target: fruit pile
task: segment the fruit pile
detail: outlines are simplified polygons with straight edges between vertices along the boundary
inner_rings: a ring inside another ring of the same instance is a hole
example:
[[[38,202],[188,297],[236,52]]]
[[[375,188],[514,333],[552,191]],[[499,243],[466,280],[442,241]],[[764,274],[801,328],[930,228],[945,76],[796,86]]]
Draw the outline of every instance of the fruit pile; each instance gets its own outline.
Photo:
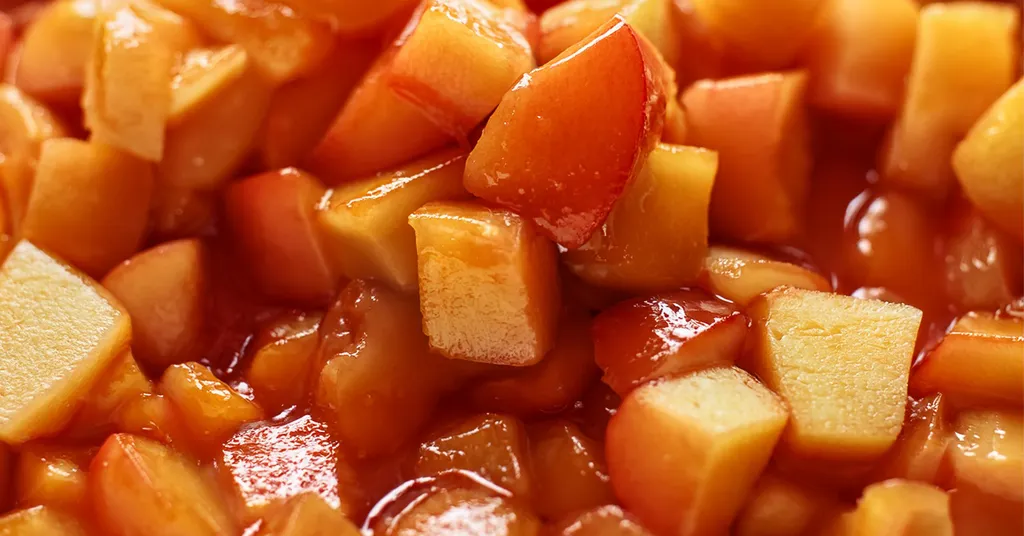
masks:
[[[0,535],[51,536],[456,536],[1019,536],[1024,533],[1024,113],[1019,2],[882,0],[0,0],[0,501]]]

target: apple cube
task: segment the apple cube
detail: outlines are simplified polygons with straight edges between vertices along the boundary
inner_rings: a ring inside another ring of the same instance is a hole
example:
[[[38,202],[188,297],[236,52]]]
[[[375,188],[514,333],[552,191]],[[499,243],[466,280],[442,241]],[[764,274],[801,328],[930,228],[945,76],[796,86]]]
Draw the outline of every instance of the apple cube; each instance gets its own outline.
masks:
[[[679,50],[691,52],[679,56],[672,66],[676,72],[678,87],[687,87],[697,80],[722,77],[725,67],[726,53],[724,41],[709,28],[694,6],[694,0],[672,0],[671,15],[679,41]]]
[[[308,382],[319,345],[318,329],[322,318],[320,314],[286,313],[262,328],[253,341],[253,345],[256,349],[245,376],[255,398],[263,408],[273,413],[302,404],[308,392]]]
[[[86,536],[87,532],[83,526],[73,518],[52,507],[44,506],[38,506],[30,508],[8,512],[0,518],[0,534],[7,534],[23,536]]]
[[[47,5],[24,30],[17,64],[14,69],[16,84],[26,92],[44,101],[52,104],[78,106],[84,84],[86,68],[94,37],[93,32],[99,6],[92,0],[61,0]]]
[[[271,511],[264,519],[264,523],[256,534],[258,536],[358,536],[362,534],[357,526],[315,492],[303,492],[293,497],[277,508]]]
[[[183,420],[183,416],[172,401],[162,394],[142,393],[124,402],[116,414],[116,424],[119,431],[137,435],[167,444],[182,452],[192,452],[198,450]]]
[[[533,477],[533,502],[538,513],[548,519],[559,519],[570,513],[614,503],[615,499],[605,465],[603,444],[586,436],[576,425],[564,420],[554,420],[532,426],[529,431],[531,469]]]
[[[650,532],[638,523],[634,517],[623,511],[620,507],[613,505],[607,505],[569,516],[554,524],[548,534],[555,536],[652,536]]]
[[[838,500],[826,492],[795,481],[788,480],[772,472],[766,472],[757,482],[745,505],[737,516],[733,533],[737,536],[785,536],[803,534],[820,534],[813,531],[823,524],[828,513],[837,508]]]
[[[103,285],[124,304],[133,320],[133,350],[137,358],[157,371],[170,365],[187,361],[195,349],[203,331],[207,290],[206,262],[203,243],[195,238],[166,243],[138,254],[114,269],[103,280]]]
[[[340,274],[353,279],[363,278],[381,280],[396,289],[413,292],[417,286],[416,236],[409,224],[409,215],[428,202],[469,198],[461,183],[465,165],[465,152],[458,150],[447,150],[406,165],[396,171],[380,174],[374,178],[346,183],[332,190],[317,215],[319,225],[323,232],[324,248],[332,258],[335,268]]]
[[[663,127],[665,111],[664,68],[655,50],[618,15],[584,40],[574,45],[546,65],[527,74],[504,98],[490,119],[466,164],[465,186],[472,194],[511,209],[537,224],[545,235],[569,249],[581,247],[604,221],[627,184],[637,176]],[[595,76],[614,71],[618,76],[591,83]]]
[[[957,484],[963,482],[985,493],[1019,502],[1024,500],[1024,423],[1018,411],[1006,411],[975,410],[961,412],[956,420],[955,429],[956,440],[950,445],[949,454]]]
[[[149,217],[149,239],[157,243],[185,238],[210,235],[215,227],[219,216],[220,192],[201,191],[189,188],[177,188],[158,184],[152,196],[152,204]]]
[[[932,485],[896,479],[872,484],[865,489],[851,520],[851,536],[953,536],[953,524],[950,513],[950,498],[946,492]]]
[[[700,291],[684,290],[626,301],[607,309],[596,317],[593,324],[593,333],[596,362],[604,372],[603,381],[623,397],[638,386],[655,379],[720,366],[729,366],[735,361],[743,347],[749,324],[748,318],[733,306]]]
[[[102,373],[127,346],[130,335],[130,321],[128,315],[114,299],[96,284],[26,241],[21,241],[11,252],[0,268],[0,373],[4,395],[0,400],[0,441],[15,444],[59,431]]]
[[[113,534],[126,535],[143,533],[158,536],[185,534],[200,536],[216,536],[236,533],[234,521],[221,501],[213,485],[205,480],[198,467],[170,448],[148,439],[128,434],[114,434],[106,440],[90,466],[90,488],[94,511],[101,525]]]
[[[1014,6],[977,2],[927,4],[920,12],[912,62],[906,85],[906,94],[901,113],[880,156],[881,184],[917,192],[934,199],[943,200],[954,181],[950,160],[957,142],[1012,83],[1017,69],[1020,13]]]
[[[229,226],[240,244],[241,254],[252,271],[262,291],[269,297],[286,301],[316,305],[327,303],[335,292],[335,279],[324,252],[316,222],[316,208],[326,192],[316,178],[294,168],[287,168],[282,170],[263,173],[232,184],[225,193],[225,210]]]
[[[1024,400],[1024,387],[1019,379],[1024,373],[1024,365],[1020,358],[1024,348],[1024,321],[1010,317],[998,318],[990,314],[980,313],[961,317],[950,331],[913,371],[911,382],[913,392],[920,394],[942,392],[949,398],[962,404],[970,404],[1019,406]]]
[[[879,463],[874,473],[876,481],[896,478],[932,484],[940,484],[947,448],[952,437],[951,425],[947,421],[947,401],[941,393],[922,398],[911,399],[908,405],[904,424],[896,443]]]
[[[708,255],[704,262],[703,285],[707,290],[732,302],[741,307],[745,307],[762,294],[783,286],[810,290],[827,291],[833,290],[831,283],[820,274],[798,265],[776,260],[753,252],[724,246],[714,246],[709,249]]]
[[[735,53],[762,70],[785,67],[790,65],[807,38],[815,20],[825,0],[790,0],[767,2],[755,0],[692,0],[696,12],[705,22],[710,30],[727,44]]]
[[[65,511],[80,513],[87,508],[89,497],[86,473],[93,452],[86,448],[64,448],[51,445],[30,443],[21,447],[14,471],[14,488],[16,492],[16,502],[20,508],[41,505],[59,508]]]
[[[687,143],[717,151],[719,155],[719,170],[715,179],[710,208],[710,225],[713,234],[741,241],[777,243],[791,239],[800,229],[804,203],[808,193],[811,164],[809,137],[804,100],[807,76],[804,71],[746,76],[721,80],[702,80],[689,87],[682,95],[682,103],[687,115]],[[742,2],[754,6],[754,2]]]
[[[513,212],[467,203],[430,203],[410,215],[409,222],[415,231],[418,260],[420,305],[423,315],[423,327],[432,348],[452,358],[488,363],[521,366],[537,364],[554,344],[559,306],[557,251],[551,242],[539,234],[539,229]],[[489,296],[482,302],[479,296]]]
[[[223,47],[209,48],[195,48],[187,51],[181,59],[171,81],[171,98],[167,121],[172,124],[177,124],[241,77],[248,66],[248,57],[243,48],[238,45],[228,45]]]
[[[159,384],[160,390],[174,405],[181,414],[186,425],[197,440],[204,443],[217,444],[234,434],[244,424],[260,420],[264,417],[259,407],[219,379],[206,367],[194,362],[170,366],[164,373]]]
[[[1002,230],[1020,239],[1024,238],[1024,209],[1018,201],[1019,193],[1024,191],[1024,170],[1014,164],[1024,159],[1024,146],[1017,142],[1024,137],[1024,80],[1019,80],[986,110],[954,150],[952,164],[959,184],[967,198],[988,218]]]
[[[677,145],[659,144],[650,154],[640,174],[628,185],[614,206],[605,223],[581,248],[564,253],[564,260],[577,275],[594,285],[631,290],[668,290],[694,283],[701,271],[703,259],[707,251],[708,227],[707,214],[718,164],[717,154],[712,151]]]
[[[673,0],[619,0],[605,1],[583,0],[569,0],[543,12],[540,21],[541,40],[536,55],[540,63],[547,63],[571,46],[583,40],[617,14],[621,15],[625,21],[654,45],[670,65],[675,65],[682,49],[680,42],[682,38],[670,14]]]
[[[913,307],[801,289],[781,288],[763,295],[747,309],[753,323],[752,371],[789,404],[792,417],[782,443],[797,456],[841,461],[871,459],[883,454],[895,441],[903,423],[910,367],[922,312]]]
[[[775,395],[746,373],[736,368],[715,368],[644,385],[630,392],[609,424],[606,439],[607,462],[612,484],[623,505],[657,533],[686,535],[715,534],[726,531],[767,462],[787,420],[787,408]]]
[[[965,311],[982,310],[994,310],[1010,302],[1022,293],[1022,260],[1024,256],[1019,242],[985,220],[979,212],[968,207],[959,206],[953,213],[943,235],[946,293],[954,305]]]
[[[115,424],[122,405],[139,396],[153,391],[153,384],[140,369],[131,351],[124,351],[114,361],[97,381],[87,397],[83,400],[82,405],[65,431],[69,435],[91,436],[97,433],[109,433],[109,429]]]

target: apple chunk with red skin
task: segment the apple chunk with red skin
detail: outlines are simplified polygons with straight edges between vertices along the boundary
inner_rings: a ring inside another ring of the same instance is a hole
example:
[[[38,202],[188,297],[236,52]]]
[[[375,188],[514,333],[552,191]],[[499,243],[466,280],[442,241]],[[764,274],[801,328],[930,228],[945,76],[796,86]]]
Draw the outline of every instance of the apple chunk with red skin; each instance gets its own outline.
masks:
[[[625,186],[639,172],[662,130],[666,107],[662,63],[653,47],[617,15],[585,40],[569,48],[546,65],[527,74],[505,95],[467,161],[464,185],[474,195],[513,210],[537,224],[548,237],[570,249],[583,245],[608,215]]]

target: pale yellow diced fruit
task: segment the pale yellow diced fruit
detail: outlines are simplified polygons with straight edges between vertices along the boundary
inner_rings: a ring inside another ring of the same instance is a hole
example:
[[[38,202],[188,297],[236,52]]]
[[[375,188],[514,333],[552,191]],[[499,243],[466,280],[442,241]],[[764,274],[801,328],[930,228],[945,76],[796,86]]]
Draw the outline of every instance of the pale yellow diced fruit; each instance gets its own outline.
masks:
[[[944,490],[928,484],[898,479],[872,484],[865,489],[849,522],[849,536],[953,536],[953,525],[950,512],[950,497]]]

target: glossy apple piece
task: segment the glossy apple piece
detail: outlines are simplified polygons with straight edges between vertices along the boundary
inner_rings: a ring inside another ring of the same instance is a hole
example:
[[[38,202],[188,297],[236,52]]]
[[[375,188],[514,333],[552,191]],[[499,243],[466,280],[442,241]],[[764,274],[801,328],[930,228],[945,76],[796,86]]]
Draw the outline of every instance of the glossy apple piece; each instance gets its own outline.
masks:
[[[678,85],[682,88],[687,87],[697,80],[721,77],[725,68],[726,52],[724,43],[718,35],[711,31],[706,22],[695,9],[693,0],[672,0],[671,16],[679,38],[679,49],[690,52],[681,54],[672,66],[676,72]]]
[[[228,45],[223,47],[207,48],[194,48],[186,52],[175,69],[171,84],[171,98],[167,121],[172,124],[180,123],[184,118],[193,113],[209,100],[229,86],[242,76],[248,65],[248,56],[243,48],[238,45]]]
[[[339,41],[331,54],[315,70],[276,89],[270,101],[259,138],[258,151],[264,167],[270,169],[298,165],[326,133],[335,118],[378,54],[379,46],[374,41]]]
[[[948,420],[949,409],[944,395],[936,394],[921,398],[913,398],[908,403],[903,427],[896,442],[879,463],[874,473],[873,480],[883,480],[896,478],[932,484],[940,484],[942,479],[947,446],[952,438],[952,428]]]
[[[718,164],[717,153],[702,149],[677,145],[659,144],[652,152],[640,173],[624,190],[602,227],[580,248],[566,252],[562,258],[577,275],[594,285],[636,291],[670,290],[694,283],[702,270],[703,259],[707,251],[708,231],[707,214]]]
[[[151,166],[134,156],[98,142],[86,142],[69,137],[45,141],[41,147],[38,167],[21,231],[25,238],[66,260],[90,275],[98,278],[137,251],[145,230],[154,180]]]
[[[363,533],[341,512],[333,507],[318,494],[314,492],[302,492],[271,511],[263,520],[264,522],[255,535],[260,536],[359,536]]]
[[[753,323],[751,370],[789,404],[793,419],[782,440],[786,447],[798,456],[836,460],[864,460],[878,457],[892,445],[902,427],[910,366],[922,313],[913,307],[801,289],[781,288],[760,296],[747,310]]]
[[[644,385],[630,392],[609,425],[606,440],[607,463],[612,484],[623,505],[657,533],[688,535],[721,533],[729,527],[748,493],[766,464],[787,420],[787,408],[774,394],[745,372],[734,368],[715,368]]]
[[[790,0],[771,2],[763,2],[747,0],[693,0],[694,8],[709,29],[748,63],[760,70],[783,68],[790,65],[807,38],[815,20],[825,0]]]
[[[956,482],[968,484],[984,493],[1019,502],[1024,500],[1024,424],[1019,412],[1012,411],[973,410],[961,412],[955,421],[955,440],[950,444],[949,453]]]
[[[158,183],[152,197],[152,203],[149,220],[150,239],[157,243],[186,238],[211,235],[218,222],[219,214],[219,192],[213,192],[184,188],[169,187]]]
[[[950,512],[950,499],[947,493],[941,489],[927,484],[896,479],[872,484],[865,489],[850,520],[851,536],[953,536],[953,524]]]
[[[215,376],[207,367],[194,362],[172,365],[164,372],[159,384],[160,391],[172,402],[196,440],[202,443],[217,444],[234,434],[244,424],[260,420],[264,417],[261,409]]]
[[[919,5],[912,0],[826,0],[804,49],[803,55],[810,74],[807,100],[816,107],[848,117],[888,121],[897,115],[903,100],[905,78],[909,73],[914,47]],[[868,33],[874,37],[866,40]]]
[[[143,533],[161,536],[179,534],[207,535],[214,536],[235,533],[236,529],[233,520],[210,483],[205,480],[198,467],[170,448],[151,440],[129,434],[114,434],[107,439],[91,463],[89,483],[94,512],[101,525],[112,534],[126,536]]]
[[[575,44],[546,65],[528,74],[502,99],[467,161],[465,185],[472,194],[511,209],[537,224],[545,235],[570,249],[581,247],[604,221],[624,188],[639,172],[663,127],[665,109],[664,76],[656,51],[618,15],[595,31],[587,40]],[[592,85],[588,82],[599,73],[616,72],[617,76]],[[579,91],[565,91],[568,86]]]
[[[554,536],[652,536],[634,517],[615,505],[608,505],[568,516],[551,526],[549,533]]]
[[[21,36],[20,56],[14,71],[16,84],[26,92],[46,102],[58,105],[78,106],[84,84],[86,67],[93,42],[93,29],[98,13],[98,4],[90,0],[63,0],[50,4],[38,14]]]
[[[10,444],[17,444],[59,431],[101,374],[127,346],[130,335],[130,322],[127,312],[101,287],[27,241],[20,241],[0,268],[0,342],[5,350],[0,355],[0,375],[5,396],[0,401],[0,440]],[[36,359],[43,354],[47,359]]]
[[[683,49],[680,42],[682,38],[671,16],[672,0],[614,0],[610,1],[569,0],[543,12],[540,18],[541,41],[536,54],[540,64],[549,62],[571,46],[583,40],[617,14],[621,15],[625,22],[650,41],[671,66],[675,65]]]
[[[712,293],[728,300],[741,307],[745,307],[761,294],[782,286],[811,290],[828,291],[832,290],[832,284],[820,274],[798,265],[776,260],[769,257],[745,250],[724,246],[712,246],[704,263],[704,271],[702,275],[702,286]]]
[[[166,243],[137,254],[108,273],[101,283],[125,306],[132,318],[133,328],[132,348],[139,360],[156,370],[160,370],[172,364],[188,361],[200,338],[204,323],[208,281],[205,255],[203,243],[197,239],[187,239]]]
[[[744,76],[721,80],[705,80],[697,82],[682,94],[682,103],[687,115],[687,143],[718,151],[719,167],[711,197],[710,224],[713,234],[741,241],[776,243],[789,240],[799,231],[805,200],[808,194],[811,163],[808,127],[804,104],[807,75],[802,71]]]
[[[86,536],[87,533],[84,526],[73,518],[52,507],[44,506],[37,506],[30,508],[8,512],[0,518],[0,534],[7,534],[23,536]]]
[[[575,424],[564,420],[554,420],[532,425],[529,431],[531,470],[533,477],[533,503],[538,514],[548,519],[560,519],[569,514],[614,503],[615,499],[605,465],[603,444],[586,436]]]
[[[317,222],[323,232],[324,249],[339,274],[352,279],[362,278],[379,280],[394,288],[413,293],[417,286],[416,236],[409,222],[409,215],[430,201],[466,199],[470,197],[462,185],[466,156],[463,150],[445,150],[375,177],[343,184],[332,190],[317,213]]]
[[[279,412],[291,406],[302,405],[308,392],[308,382],[319,345],[318,329],[323,315],[289,312],[276,318],[257,333],[252,343],[255,351],[245,377],[260,405],[270,413]]]
[[[21,508],[43,505],[81,514],[83,510],[87,510],[89,495],[86,473],[93,451],[87,448],[60,447],[55,445],[30,443],[21,447],[14,471],[14,484],[16,503]]]
[[[933,4],[921,8],[910,73],[906,82],[906,94],[900,115],[880,156],[880,173],[882,184],[916,192],[933,199],[942,200],[954,183],[950,160],[957,142],[1013,82],[1018,61],[1017,37],[1020,24],[1020,11],[1012,6],[979,2],[963,2],[952,4]]]
[[[950,491],[950,506],[955,536],[1013,536],[1024,532],[1024,503],[986,494],[966,484],[961,484],[955,489]]]
[[[153,384],[140,369],[131,352],[126,350],[120,354],[97,381],[87,397],[83,400],[82,405],[63,433],[72,436],[92,437],[98,434],[106,434],[116,425],[120,411],[129,401],[145,393],[153,393]]]
[[[914,370],[911,379],[912,392],[923,395],[942,391],[951,400],[963,405],[998,405],[1017,406],[1024,402],[1024,388],[1018,380],[1019,376],[1024,375],[1024,365],[1019,358],[1024,348],[1024,321],[1010,317],[999,318],[987,313],[974,313],[960,318],[951,330]]]
[[[994,224],[1004,231],[1020,239],[1024,238],[1024,207],[1018,202],[1020,193],[1024,191],[1024,170],[1014,164],[1024,158],[1024,148],[1018,142],[1024,135],[1024,81],[1019,81],[1000,97],[979,119],[970,129],[953,154],[952,164],[959,183],[966,197]]]
[[[946,293],[953,304],[962,311],[995,310],[1009,303],[1022,294],[1022,260],[1024,256],[1019,242],[985,220],[979,212],[967,206],[958,206],[951,215],[943,235],[943,250],[945,269]]]
[[[828,513],[838,507],[839,500],[826,491],[784,478],[769,470],[758,480],[738,515],[733,529],[736,536],[784,536],[796,534],[817,534],[816,530],[824,523]]]
[[[538,363],[553,345],[556,334],[559,299],[556,249],[530,222],[509,211],[468,203],[435,203],[425,205],[410,216],[409,221],[416,234],[420,307],[423,314],[423,328],[433,349],[451,358],[494,364],[525,366]],[[474,297],[482,295],[495,297],[484,305]]]
[[[595,317],[593,328],[596,362],[604,372],[603,381],[622,397],[640,385],[655,379],[718,366],[729,366],[734,362],[743,346],[749,323],[747,317],[729,303],[717,299],[701,291],[684,290],[621,302]]]
[[[295,303],[317,305],[328,303],[335,290],[335,279],[324,252],[316,222],[316,210],[325,190],[316,178],[294,168],[286,168],[282,170],[263,173],[232,184],[225,193],[225,210],[228,223],[240,246],[240,252],[254,275],[261,289],[268,297]]]
[[[464,392],[475,409],[483,411],[505,412],[522,416],[554,413],[568,408],[581,398],[588,386],[598,375],[598,370],[594,363],[594,348],[590,333],[590,317],[581,312],[575,311],[563,316],[559,323],[559,333],[554,346],[539,364],[508,370],[503,369],[493,376],[474,379]]]
[[[168,398],[161,394],[143,393],[126,400],[116,414],[116,426],[119,431],[145,437],[168,445],[182,452],[194,452],[196,445],[185,425],[182,414]]]

